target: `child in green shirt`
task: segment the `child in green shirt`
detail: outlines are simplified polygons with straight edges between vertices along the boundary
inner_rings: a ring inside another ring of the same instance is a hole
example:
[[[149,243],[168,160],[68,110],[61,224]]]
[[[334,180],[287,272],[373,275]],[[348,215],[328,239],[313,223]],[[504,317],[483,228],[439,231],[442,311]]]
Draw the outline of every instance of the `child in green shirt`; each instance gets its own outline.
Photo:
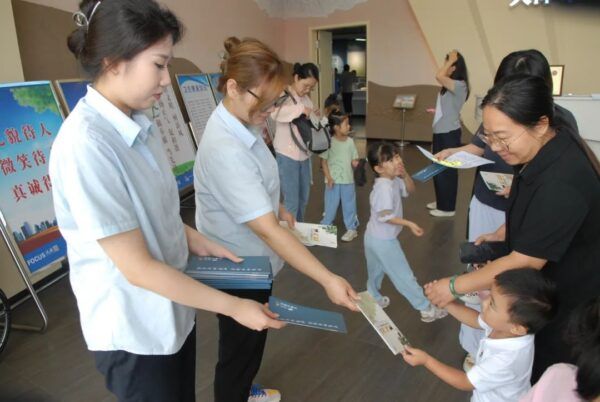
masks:
[[[353,139],[348,136],[351,129],[348,116],[343,114],[338,110],[334,110],[328,117],[330,131],[332,135],[331,146],[329,150],[320,154],[322,167],[326,179],[324,206],[325,211],[321,224],[331,225],[337,214],[338,207],[341,201],[344,222],[347,230],[340,240],[349,242],[358,236],[357,229],[359,223],[357,218],[356,197],[353,169],[358,165],[358,153]]]

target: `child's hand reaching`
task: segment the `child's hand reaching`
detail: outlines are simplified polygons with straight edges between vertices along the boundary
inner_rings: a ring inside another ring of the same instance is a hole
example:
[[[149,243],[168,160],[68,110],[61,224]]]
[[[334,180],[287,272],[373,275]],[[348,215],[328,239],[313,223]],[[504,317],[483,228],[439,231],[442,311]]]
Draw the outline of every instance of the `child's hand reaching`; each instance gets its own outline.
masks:
[[[417,366],[426,364],[430,357],[427,353],[419,349],[408,346],[406,346],[404,351],[402,352],[402,356],[405,361],[411,366]]]
[[[409,228],[415,236],[420,237],[424,234],[424,230],[414,222],[410,222]]]
[[[352,160],[351,164],[353,169],[356,169],[359,164],[359,160],[355,159],[356,160]]]
[[[331,189],[335,183],[334,179],[330,176],[326,177],[326,183],[327,187]]]

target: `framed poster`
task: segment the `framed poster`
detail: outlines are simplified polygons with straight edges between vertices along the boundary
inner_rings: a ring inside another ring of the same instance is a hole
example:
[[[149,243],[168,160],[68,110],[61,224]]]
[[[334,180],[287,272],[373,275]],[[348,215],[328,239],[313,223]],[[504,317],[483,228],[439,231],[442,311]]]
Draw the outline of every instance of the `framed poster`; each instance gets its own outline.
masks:
[[[70,79],[66,80],[61,80],[55,81],[56,88],[65,114],[69,114],[76,105],[78,101],[86,95],[87,91],[87,87],[91,82],[87,80],[79,79]]]
[[[0,211],[31,273],[42,270],[53,263],[66,258],[66,244],[58,229],[53,206],[52,189],[48,168],[51,146],[63,121],[63,117],[50,80],[34,82],[4,84],[0,85],[0,194]]]
[[[564,65],[551,65],[550,67],[553,85],[552,92],[552,96],[562,96],[562,91],[564,72]]]
[[[180,74],[176,76],[182,98],[192,126],[195,142],[199,145],[203,133],[207,122],[214,109],[216,108],[217,104],[210,87],[209,78],[207,74]]]
[[[154,122],[161,136],[162,143],[175,176],[180,194],[186,193],[193,188],[193,168],[195,159],[196,149],[191,135],[179,108],[174,91],[173,86],[169,85],[164,91],[158,102],[157,101],[149,112],[149,116]]]
[[[195,156],[195,146],[188,128],[184,121],[176,100],[173,88],[170,84],[164,91],[159,101],[155,103],[152,109],[145,111],[147,116],[154,122],[162,138],[162,143],[175,176],[180,194],[187,193],[193,185],[193,167]],[[68,113],[87,92],[89,81],[73,79],[75,80],[62,80],[56,81],[56,86]]]
[[[217,104],[221,102],[224,96],[221,92],[218,91],[218,86],[219,80],[222,75],[221,73],[209,73],[208,75],[213,95]]]

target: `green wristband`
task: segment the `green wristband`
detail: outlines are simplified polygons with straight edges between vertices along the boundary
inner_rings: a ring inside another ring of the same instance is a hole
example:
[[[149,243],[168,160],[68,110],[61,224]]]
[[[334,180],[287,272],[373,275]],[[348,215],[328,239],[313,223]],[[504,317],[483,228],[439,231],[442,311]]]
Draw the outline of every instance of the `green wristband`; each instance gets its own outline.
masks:
[[[450,291],[454,298],[458,299],[462,294],[457,293],[455,289],[455,280],[457,279],[458,275],[459,274],[456,274],[451,277],[449,285]]]

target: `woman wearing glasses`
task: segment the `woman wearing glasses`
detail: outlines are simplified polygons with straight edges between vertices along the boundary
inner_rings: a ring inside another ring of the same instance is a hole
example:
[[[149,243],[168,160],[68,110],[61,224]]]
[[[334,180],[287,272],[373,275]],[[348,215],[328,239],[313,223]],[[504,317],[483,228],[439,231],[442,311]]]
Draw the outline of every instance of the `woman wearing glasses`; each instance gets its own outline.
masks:
[[[480,173],[481,171],[493,173],[508,174],[513,174],[513,167],[506,163],[486,142],[486,138],[483,134],[483,125],[480,125],[470,144],[457,148],[449,148],[434,155],[440,159],[445,159],[459,151],[465,151],[493,161],[494,163],[479,167],[476,172],[473,188],[473,195],[469,206],[468,225],[468,241],[473,242],[482,235],[493,232],[505,223],[505,212],[508,206],[508,194],[510,190],[510,186],[497,193],[490,190],[486,186]],[[546,58],[541,52],[533,49],[512,52],[501,61],[494,79],[494,85],[505,78],[517,74],[527,74],[537,76],[545,80],[550,90],[552,83],[551,72]],[[459,339],[462,347],[468,354],[465,360],[464,367],[471,367],[480,342],[484,335],[483,331],[461,324]],[[569,111],[555,104],[555,112],[556,116],[567,122],[572,132],[578,133],[577,125],[573,116]],[[478,295],[471,295],[463,298],[469,307],[476,309],[480,309],[480,301]],[[511,143],[498,143],[508,150]]]
[[[285,99],[281,97],[285,84],[283,64],[272,50],[258,40],[230,38],[225,41],[227,57],[222,64],[222,76],[219,82],[219,89],[225,96],[209,119],[199,147],[194,170],[196,198],[196,224],[198,229],[210,239],[227,247],[239,256],[269,256],[274,275],[282,268],[284,261],[323,286],[332,302],[356,311],[354,302],[358,297],[347,281],[326,269],[294,236],[290,231],[280,226],[279,220],[285,220],[293,227],[295,219],[280,203],[280,185],[277,164],[262,138],[259,127],[263,126],[267,118]],[[262,401],[280,401],[279,391],[250,387],[261,363],[267,332],[248,330],[225,315],[219,314],[219,360],[217,364],[214,384],[215,402]],[[264,303],[268,301],[271,290],[230,291],[229,293]]]
[[[294,217],[298,221],[303,221],[306,207],[309,199],[311,176],[310,153],[306,148],[296,127],[291,122],[302,114],[309,116],[313,113],[314,107],[309,94],[317,84],[319,79],[319,71],[316,65],[309,63],[303,64],[295,63],[293,73],[293,82],[288,86],[287,91],[290,96],[283,106],[273,112],[271,116],[276,123],[275,136],[273,143],[275,149],[284,204],[286,208]]]
[[[481,236],[478,241],[507,241],[511,253],[489,263],[481,269],[464,275],[445,278],[426,285],[426,293],[433,303],[442,307],[464,293],[489,288],[494,277],[505,270],[527,267],[539,269],[557,284],[559,296],[559,308],[555,319],[536,335],[532,382],[536,381],[548,366],[561,362],[572,362],[569,346],[563,342],[562,331],[569,314],[576,306],[599,294],[600,282],[598,263],[600,256],[600,173],[597,159],[592,155],[587,155],[568,123],[556,113],[551,93],[544,79],[535,76],[517,75],[501,81],[490,90],[482,102],[484,137],[491,148],[508,164],[516,169],[508,203],[506,224],[493,233]]]

